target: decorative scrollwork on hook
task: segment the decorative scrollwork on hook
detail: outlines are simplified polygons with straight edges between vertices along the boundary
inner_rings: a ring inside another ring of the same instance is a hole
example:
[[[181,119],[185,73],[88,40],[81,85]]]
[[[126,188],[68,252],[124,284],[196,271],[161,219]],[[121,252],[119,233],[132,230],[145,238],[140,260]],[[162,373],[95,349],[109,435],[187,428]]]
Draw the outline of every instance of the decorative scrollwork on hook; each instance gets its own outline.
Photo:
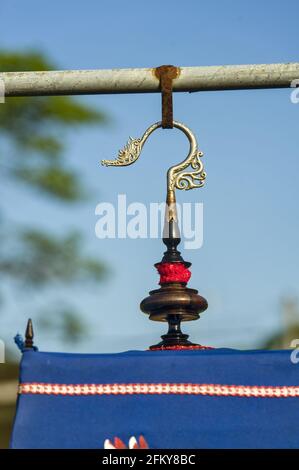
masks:
[[[190,145],[189,153],[183,162],[173,166],[167,172],[167,193],[173,193],[175,189],[184,190],[189,190],[194,188],[198,188],[203,186],[206,176],[201,158],[204,154],[198,148],[196,139],[193,133],[188,127],[181,123],[174,121],[173,123],[174,127],[180,129],[188,138]],[[134,138],[130,137],[124,148],[119,151],[118,156],[115,160],[102,160],[102,165],[109,166],[127,166],[133,164],[139,157],[144,144],[151,133],[162,126],[162,122],[158,122],[149,127],[145,132],[141,138]],[[184,172],[184,170],[190,166],[193,170]]]
[[[127,166],[133,164],[138,158],[141,152],[142,147],[140,138],[134,138],[130,137],[123,149],[119,150],[117,159],[113,160],[101,160],[102,165],[109,166]]]
[[[187,172],[183,172],[180,165],[176,166],[175,169],[178,173],[177,174],[174,170],[171,177],[170,187],[182,190],[189,190],[195,188],[199,188],[203,186],[205,181],[206,176],[206,172],[204,170],[203,164],[199,157],[203,157],[203,152],[197,151],[192,159],[190,164],[194,171]]]

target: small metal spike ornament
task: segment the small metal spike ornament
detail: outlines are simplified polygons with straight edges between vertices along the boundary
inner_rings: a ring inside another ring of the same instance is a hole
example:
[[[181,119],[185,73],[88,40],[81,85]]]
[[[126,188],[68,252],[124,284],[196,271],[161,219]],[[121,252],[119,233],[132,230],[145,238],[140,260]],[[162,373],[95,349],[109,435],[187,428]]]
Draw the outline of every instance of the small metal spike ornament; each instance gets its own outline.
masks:
[[[160,275],[160,288],[150,292],[148,296],[140,304],[141,311],[149,315],[150,320],[168,322],[168,332],[162,336],[162,341],[156,345],[150,347],[150,349],[198,349],[203,347],[190,342],[187,335],[182,333],[180,325],[182,321],[188,321],[198,319],[200,314],[208,307],[207,301],[202,296],[198,295],[198,291],[187,287],[191,274],[189,270],[191,263],[185,262],[177,248],[181,240],[178,223],[176,205],[175,189],[186,190],[202,187],[206,177],[201,158],[204,154],[199,150],[195,136],[189,128],[181,123],[174,121],[173,126],[183,132],[189,140],[190,148],[187,157],[180,163],[169,168],[167,172],[167,187],[165,220],[163,234],[163,242],[167,248],[161,262],[154,264]],[[106,166],[127,166],[136,162],[147,139],[151,133],[162,126],[162,122],[158,122],[149,127],[141,138],[130,138],[124,148],[118,152],[118,157],[114,160],[102,160],[102,164]]]
[[[27,349],[34,349],[34,341],[33,343],[34,337],[33,324],[31,319],[29,317],[27,324],[25,334],[25,340],[24,347]]]

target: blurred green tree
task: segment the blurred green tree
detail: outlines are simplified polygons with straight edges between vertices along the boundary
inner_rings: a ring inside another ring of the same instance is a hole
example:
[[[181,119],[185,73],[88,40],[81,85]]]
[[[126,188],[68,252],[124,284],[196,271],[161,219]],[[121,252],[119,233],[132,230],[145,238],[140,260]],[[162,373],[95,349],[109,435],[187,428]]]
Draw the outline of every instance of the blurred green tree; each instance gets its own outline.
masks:
[[[280,304],[281,328],[266,339],[260,346],[264,349],[292,349],[297,346],[298,342],[295,346],[294,341],[299,340],[299,303],[297,297],[287,296],[282,298]]]
[[[0,161],[2,178],[11,180],[20,185],[26,185],[30,188],[69,204],[85,199],[88,192],[83,186],[79,176],[67,163],[64,155],[65,145],[65,134],[67,129],[92,124],[103,124],[107,117],[100,111],[69,97],[54,97],[33,97],[7,98],[5,104],[0,106]],[[4,211],[0,211],[0,276],[13,285],[22,283],[31,288],[45,288],[55,282],[71,284],[79,280],[101,280],[107,271],[102,261],[92,259],[85,254],[82,245],[82,240],[79,233],[68,233],[62,237],[39,230],[17,226],[11,228],[11,223],[7,223]],[[53,65],[43,54],[34,52],[12,52],[0,50],[0,72],[35,71],[42,71],[54,69]],[[58,328],[61,337],[74,341],[79,340],[85,325],[73,306],[64,306],[50,319],[41,315],[41,324],[49,329]],[[1,295],[2,307],[5,303]]]

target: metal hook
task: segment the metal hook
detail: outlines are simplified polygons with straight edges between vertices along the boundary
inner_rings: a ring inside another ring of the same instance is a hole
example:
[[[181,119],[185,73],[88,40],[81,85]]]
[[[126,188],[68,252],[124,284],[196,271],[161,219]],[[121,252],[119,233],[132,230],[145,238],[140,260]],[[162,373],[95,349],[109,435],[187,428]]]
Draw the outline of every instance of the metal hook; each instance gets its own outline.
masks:
[[[188,138],[190,145],[190,149],[186,158],[180,163],[169,168],[167,172],[167,205],[175,204],[175,189],[186,190],[202,187],[206,176],[201,159],[200,158],[204,155],[198,148],[196,137],[190,129],[180,122],[174,121],[173,123],[174,127],[182,131]],[[127,143],[123,149],[119,151],[118,156],[115,160],[102,160],[101,163],[105,166],[127,166],[136,162],[139,157],[144,144],[150,135],[157,129],[162,127],[162,122],[157,122],[149,127],[144,133],[141,138],[134,138],[130,137]],[[193,170],[184,172],[184,170],[190,166]]]

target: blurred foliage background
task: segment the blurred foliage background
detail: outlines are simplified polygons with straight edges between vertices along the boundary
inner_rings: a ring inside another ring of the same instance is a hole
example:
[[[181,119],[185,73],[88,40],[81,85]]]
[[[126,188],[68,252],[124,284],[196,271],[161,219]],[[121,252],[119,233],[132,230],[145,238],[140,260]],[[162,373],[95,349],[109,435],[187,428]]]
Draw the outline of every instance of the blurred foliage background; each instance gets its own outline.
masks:
[[[21,188],[25,185],[32,193],[32,197],[36,197],[40,194],[46,195],[49,203],[55,198],[65,204],[74,204],[88,197],[88,188],[84,186],[79,175],[67,165],[64,156],[66,134],[69,128],[104,124],[107,120],[106,116],[100,111],[69,97],[45,97],[25,98],[7,98],[5,104],[0,107],[0,150],[1,180],[11,180]],[[21,287],[29,297],[33,289],[44,290],[56,284],[75,285],[79,282],[100,282],[107,273],[107,268],[100,260],[87,255],[81,235],[78,231],[66,233],[59,237],[44,230],[17,225],[6,218],[3,208],[5,201],[0,200],[0,273],[2,281],[17,293]],[[54,297],[52,306],[48,306],[51,316],[44,312],[34,312],[39,327],[56,332],[57,337],[64,341],[79,341],[85,331],[83,312],[79,312],[70,304],[58,305]],[[8,350],[5,364],[0,366],[0,447],[7,447],[14,410],[18,368],[15,355]],[[56,68],[44,54],[32,52],[22,53],[1,50],[0,55],[0,72],[18,71],[49,70]],[[5,312],[5,295],[0,289],[0,324],[6,321]]]

